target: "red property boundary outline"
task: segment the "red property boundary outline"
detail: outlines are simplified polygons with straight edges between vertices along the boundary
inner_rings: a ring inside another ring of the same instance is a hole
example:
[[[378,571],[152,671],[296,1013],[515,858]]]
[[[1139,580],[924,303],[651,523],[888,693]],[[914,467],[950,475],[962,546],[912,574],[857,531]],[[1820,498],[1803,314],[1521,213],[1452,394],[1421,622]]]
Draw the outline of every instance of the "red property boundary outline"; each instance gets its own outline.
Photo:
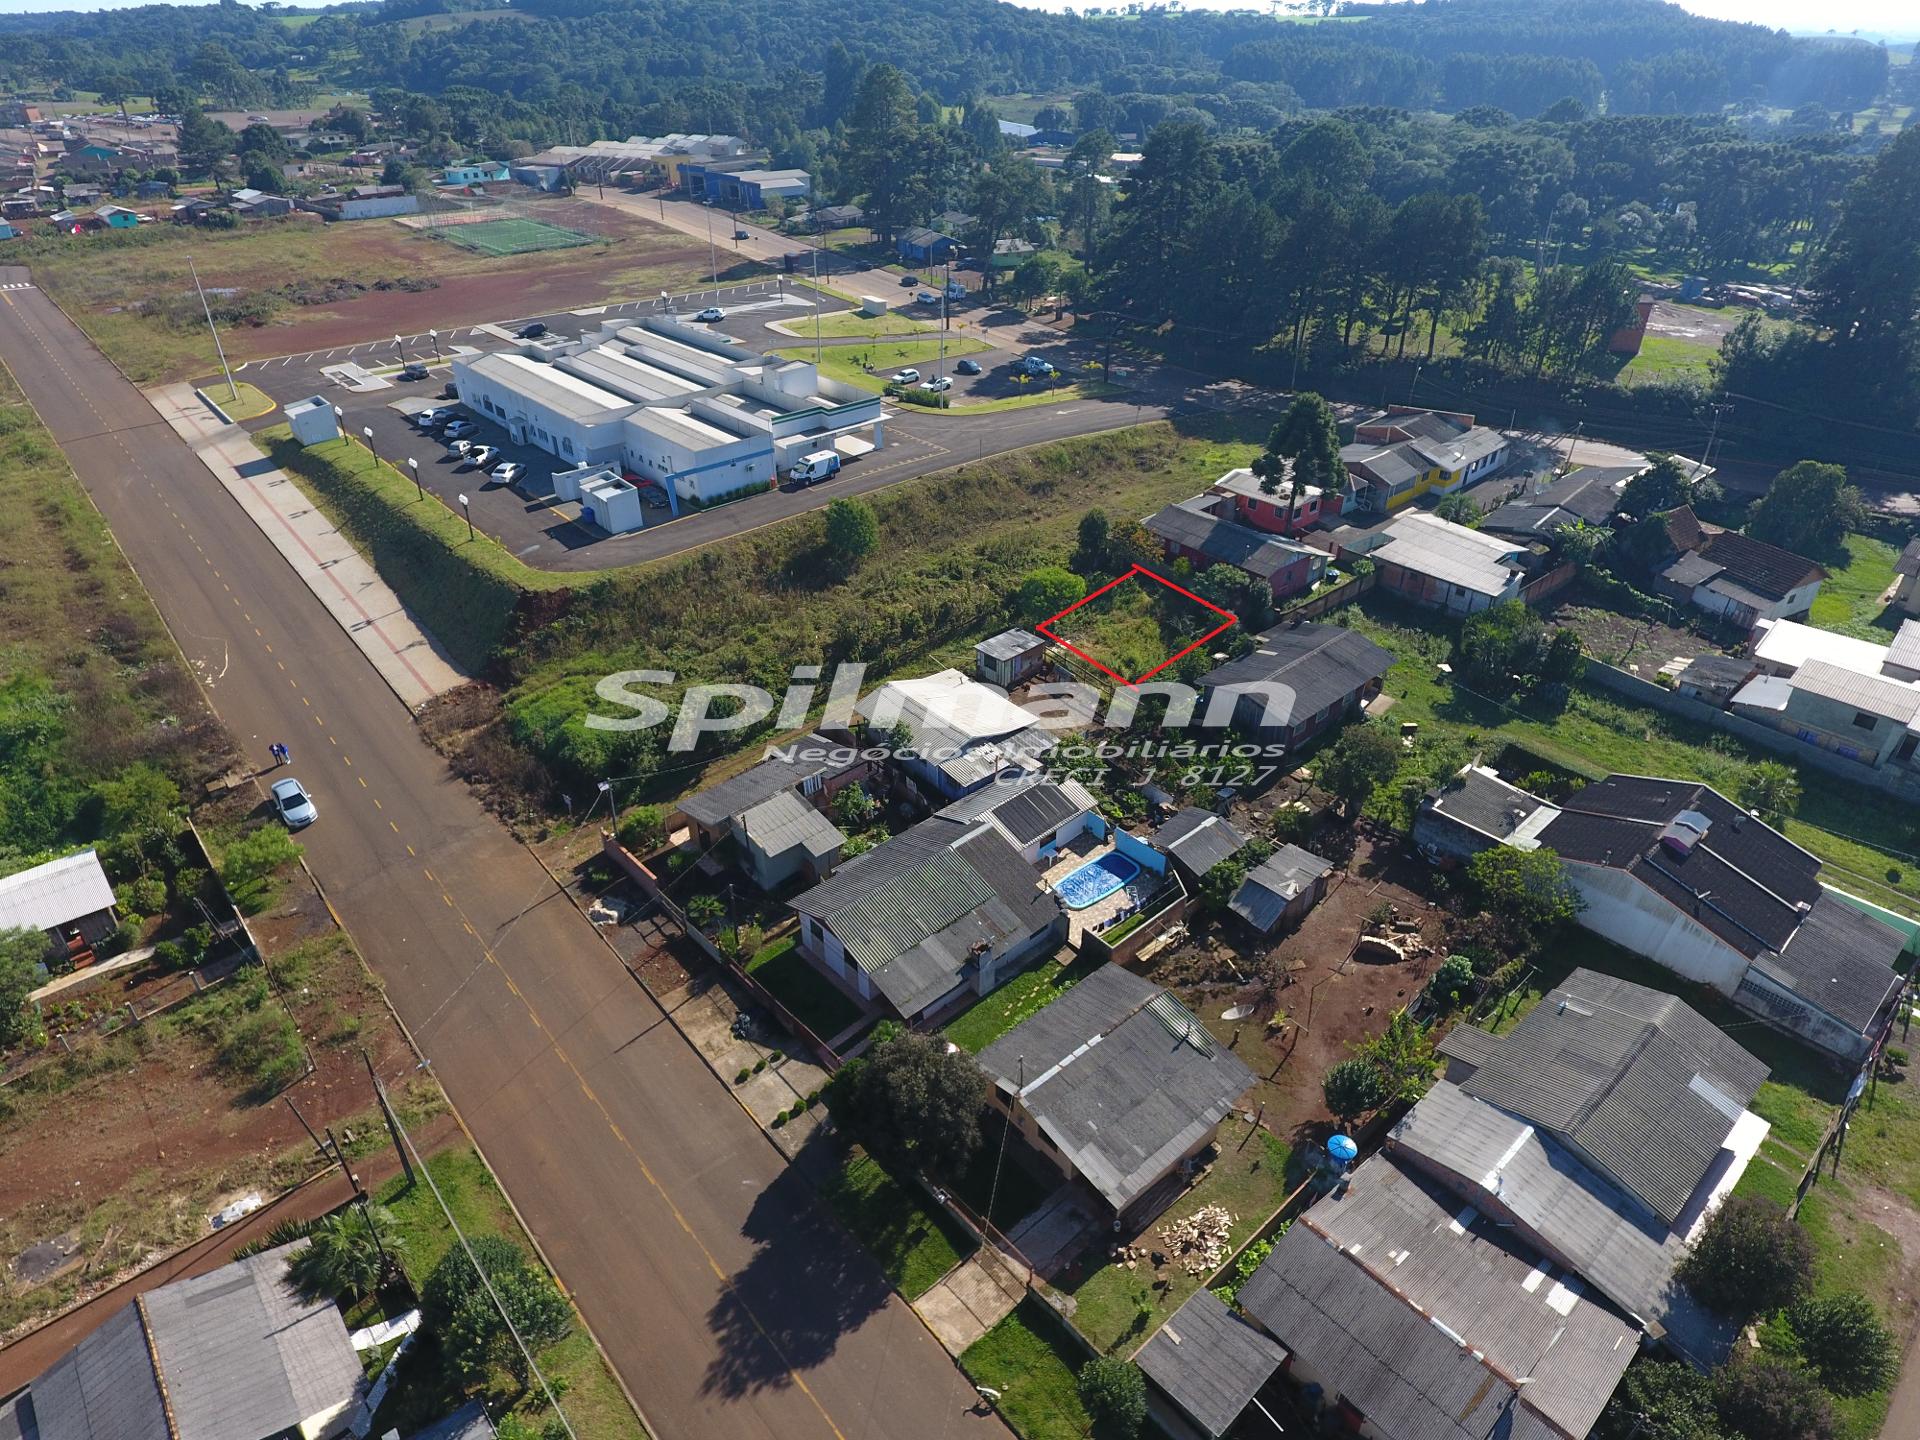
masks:
[[[1077,602],[1036,625],[1036,630],[1109,677],[1127,686],[1138,686],[1239,622],[1237,616],[1158,574],[1136,563],[1130,569]],[[1137,678],[1129,679],[1055,633],[1050,627],[1070,614],[1136,576],[1152,580],[1224,618],[1221,623]]]

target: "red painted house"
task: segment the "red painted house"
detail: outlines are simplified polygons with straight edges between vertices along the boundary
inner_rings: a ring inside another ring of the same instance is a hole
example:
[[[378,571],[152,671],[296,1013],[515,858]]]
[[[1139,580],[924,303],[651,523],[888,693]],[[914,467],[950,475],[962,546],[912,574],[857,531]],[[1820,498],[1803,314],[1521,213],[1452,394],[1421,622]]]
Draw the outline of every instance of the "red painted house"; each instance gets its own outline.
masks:
[[[1230,498],[1237,519],[1243,524],[1268,533],[1294,536],[1322,524],[1331,526],[1342,511],[1342,496],[1293,481],[1290,471],[1269,494],[1261,477],[1244,467],[1226,472],[1211,485],[1209,493]]]

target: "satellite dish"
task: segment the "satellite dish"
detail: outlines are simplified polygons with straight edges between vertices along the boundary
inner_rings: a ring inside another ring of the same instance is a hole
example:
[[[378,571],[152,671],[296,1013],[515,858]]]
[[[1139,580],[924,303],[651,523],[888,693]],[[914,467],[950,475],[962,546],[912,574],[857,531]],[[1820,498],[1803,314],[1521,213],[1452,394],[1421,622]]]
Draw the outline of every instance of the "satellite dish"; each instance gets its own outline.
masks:
[[[1243,1003],[1232,1006],[1222,1012],[1220,1018],[1227,1021],[1241,1021],[1251,1016],[1254,1012],[1255,1006]]]

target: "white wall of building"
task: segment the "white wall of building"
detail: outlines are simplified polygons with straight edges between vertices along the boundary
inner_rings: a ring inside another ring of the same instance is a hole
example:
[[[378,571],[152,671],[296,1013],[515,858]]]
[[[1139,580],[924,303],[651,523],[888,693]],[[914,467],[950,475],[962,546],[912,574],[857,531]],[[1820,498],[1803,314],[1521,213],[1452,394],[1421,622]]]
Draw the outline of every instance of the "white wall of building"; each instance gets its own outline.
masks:
[[[513,442],[533,445],[575,466],[620,463],[624,448],[623,413],[609,410],[603,419],[588,422],[560,412],[492,377],[475,371],[467,362],[456,358],[452,369],[461,402],[481,417],[504,426]]]
[[[1708,929],[1624,871],[1562,859],[1564,871],[1586,902],[1578,922],[1584,927],[1691,980],[1711,986],[1731,997],[1750,966],[1747,958]]]

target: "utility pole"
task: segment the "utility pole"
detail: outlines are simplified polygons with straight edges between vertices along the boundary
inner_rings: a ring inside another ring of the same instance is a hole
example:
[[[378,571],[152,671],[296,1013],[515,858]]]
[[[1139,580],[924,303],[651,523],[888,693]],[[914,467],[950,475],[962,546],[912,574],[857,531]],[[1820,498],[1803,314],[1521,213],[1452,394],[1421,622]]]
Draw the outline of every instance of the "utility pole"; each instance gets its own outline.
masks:
[[[819,264],[820,248],[817,242],[811,249],[813,278],[815,287],[813,302],[815,313],[816,351],[816,368],[822,363],[822,336],[821,313],[823,308],[822,295],[819,289]]]
[[[390,1103],[373,1066],[368,1052],[363,1048],[361,1053],[383,1117],[410,1188],[416,1182],[410,1159],[406,1153]]]
[[[205,295],[192,258],[189,255],[189,266],[203,310],[219,356],[228,387],[230,401],[238,401],[237,388]]]
[[[1726,402],[1716,402],[1710,405],[1714,416],[1705,452],[1700,463],[1704,466],[1710,464],[1717,439],[1717,434],[1723,414],[1732,408],[1731,404]]]

